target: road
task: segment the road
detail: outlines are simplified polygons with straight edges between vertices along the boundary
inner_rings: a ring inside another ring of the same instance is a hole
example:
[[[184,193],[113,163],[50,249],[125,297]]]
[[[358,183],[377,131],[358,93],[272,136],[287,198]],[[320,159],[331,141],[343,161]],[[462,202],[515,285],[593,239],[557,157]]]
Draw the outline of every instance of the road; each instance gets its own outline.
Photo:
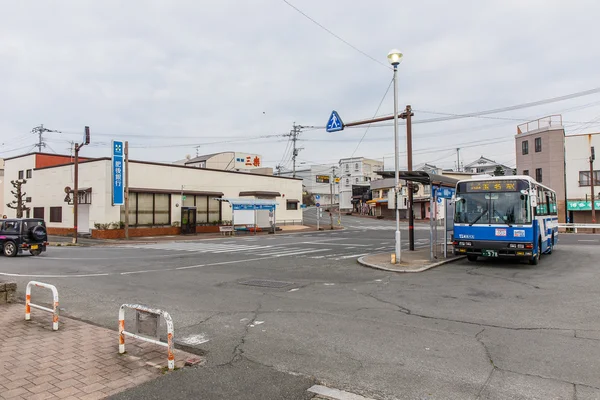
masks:
[[[20,282],[21,293],[30,278],[57,285],[64,314],[116,329],[119,306],[123,303],[142,303],[166,309],[174,317],[176,342],[206,354],[207,366],[179,371],[119,395],[120,399],[196,398],[213,399],[302,399],[312,397],[305,390],[316,381],[375,399],[431,399],[600,398],[600,309],[594,300],[600,295],[599,250],[592,242],[575,242],[598,238],[590,235],[561,235],[561,244],[537,266],[507,262],[456,262],[419,274],[397,274],[361,267],[355,259],[363,254],[393,249],[393,222],[360,218],[343,216],[346,230],[139,245],[81,248],[51,248],[44,256],[0,260],[0,272]],[[419,228],[415,234],[418,244],[426,243],[429,231]]]

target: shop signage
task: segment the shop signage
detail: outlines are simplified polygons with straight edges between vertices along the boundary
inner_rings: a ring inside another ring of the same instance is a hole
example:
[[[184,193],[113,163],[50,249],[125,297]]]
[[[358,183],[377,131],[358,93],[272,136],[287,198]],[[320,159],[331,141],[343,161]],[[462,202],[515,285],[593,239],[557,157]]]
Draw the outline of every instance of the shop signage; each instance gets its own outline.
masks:
[[[122,141],[117,141],[113,140],[112,143],[112,205],[124,205],[124,165],[123,161],[124,155],[124,146]]]

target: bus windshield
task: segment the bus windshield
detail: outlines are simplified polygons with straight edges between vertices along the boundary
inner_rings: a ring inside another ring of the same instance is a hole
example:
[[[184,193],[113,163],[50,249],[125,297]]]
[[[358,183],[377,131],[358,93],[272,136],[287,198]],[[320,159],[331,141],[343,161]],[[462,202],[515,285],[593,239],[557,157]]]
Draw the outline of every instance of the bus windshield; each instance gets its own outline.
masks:
[[[475,193],[459,193],[457,198],[455,212],[455,223],[463,223],[471,225],[480,224],[527,224],[531,223],[531,213],[529,205],[528,196],[518,192],[479,192]]]

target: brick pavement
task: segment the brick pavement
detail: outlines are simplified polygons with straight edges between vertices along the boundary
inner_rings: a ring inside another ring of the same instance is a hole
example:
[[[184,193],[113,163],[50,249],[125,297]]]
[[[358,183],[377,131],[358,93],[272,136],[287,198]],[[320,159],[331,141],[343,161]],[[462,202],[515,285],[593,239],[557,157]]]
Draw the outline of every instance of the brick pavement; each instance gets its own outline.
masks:
[[[25,306],[21,304],[0,305],[0,399],[71,399],[90,400],[103,398],[161,376],[167,364],[167,348],[126,337],[126,354],[118,355],[118,332],[64,317],[60,318],[59,331],[52,331],[52,315],[40,310],[32,309],[32,321],[24,321]],[[175,350],[175,367],[182,368],[188,358],[197,357],[179,350]]]

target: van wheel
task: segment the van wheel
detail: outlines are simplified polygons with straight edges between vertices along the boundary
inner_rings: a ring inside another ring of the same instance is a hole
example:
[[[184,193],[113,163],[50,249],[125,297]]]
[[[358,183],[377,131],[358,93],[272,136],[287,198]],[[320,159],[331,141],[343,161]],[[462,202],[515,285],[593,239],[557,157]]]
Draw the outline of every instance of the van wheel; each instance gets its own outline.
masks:
[[[36,249],[34,250],[30,250],[30,254],[33,256],[37,256],[41,255],[42,251],[41,249]]]
[[[472,255],[467,255],[467,257],[468,261],[472,262],[476,262],[478,258],[478,256],[476,255],[474,255],[470,254]]]
[[[13,257],[17,256],[18,252],[17,248],[15,243],[11,241],[8,241],[4,243],[3,250],[4,255],[8,257]]]
[[[532,265],[537,265],[539,264],[541,249],[541,238],[539,238],[538,243],[538,247],[537,254],[530,259],[529,264]]]

